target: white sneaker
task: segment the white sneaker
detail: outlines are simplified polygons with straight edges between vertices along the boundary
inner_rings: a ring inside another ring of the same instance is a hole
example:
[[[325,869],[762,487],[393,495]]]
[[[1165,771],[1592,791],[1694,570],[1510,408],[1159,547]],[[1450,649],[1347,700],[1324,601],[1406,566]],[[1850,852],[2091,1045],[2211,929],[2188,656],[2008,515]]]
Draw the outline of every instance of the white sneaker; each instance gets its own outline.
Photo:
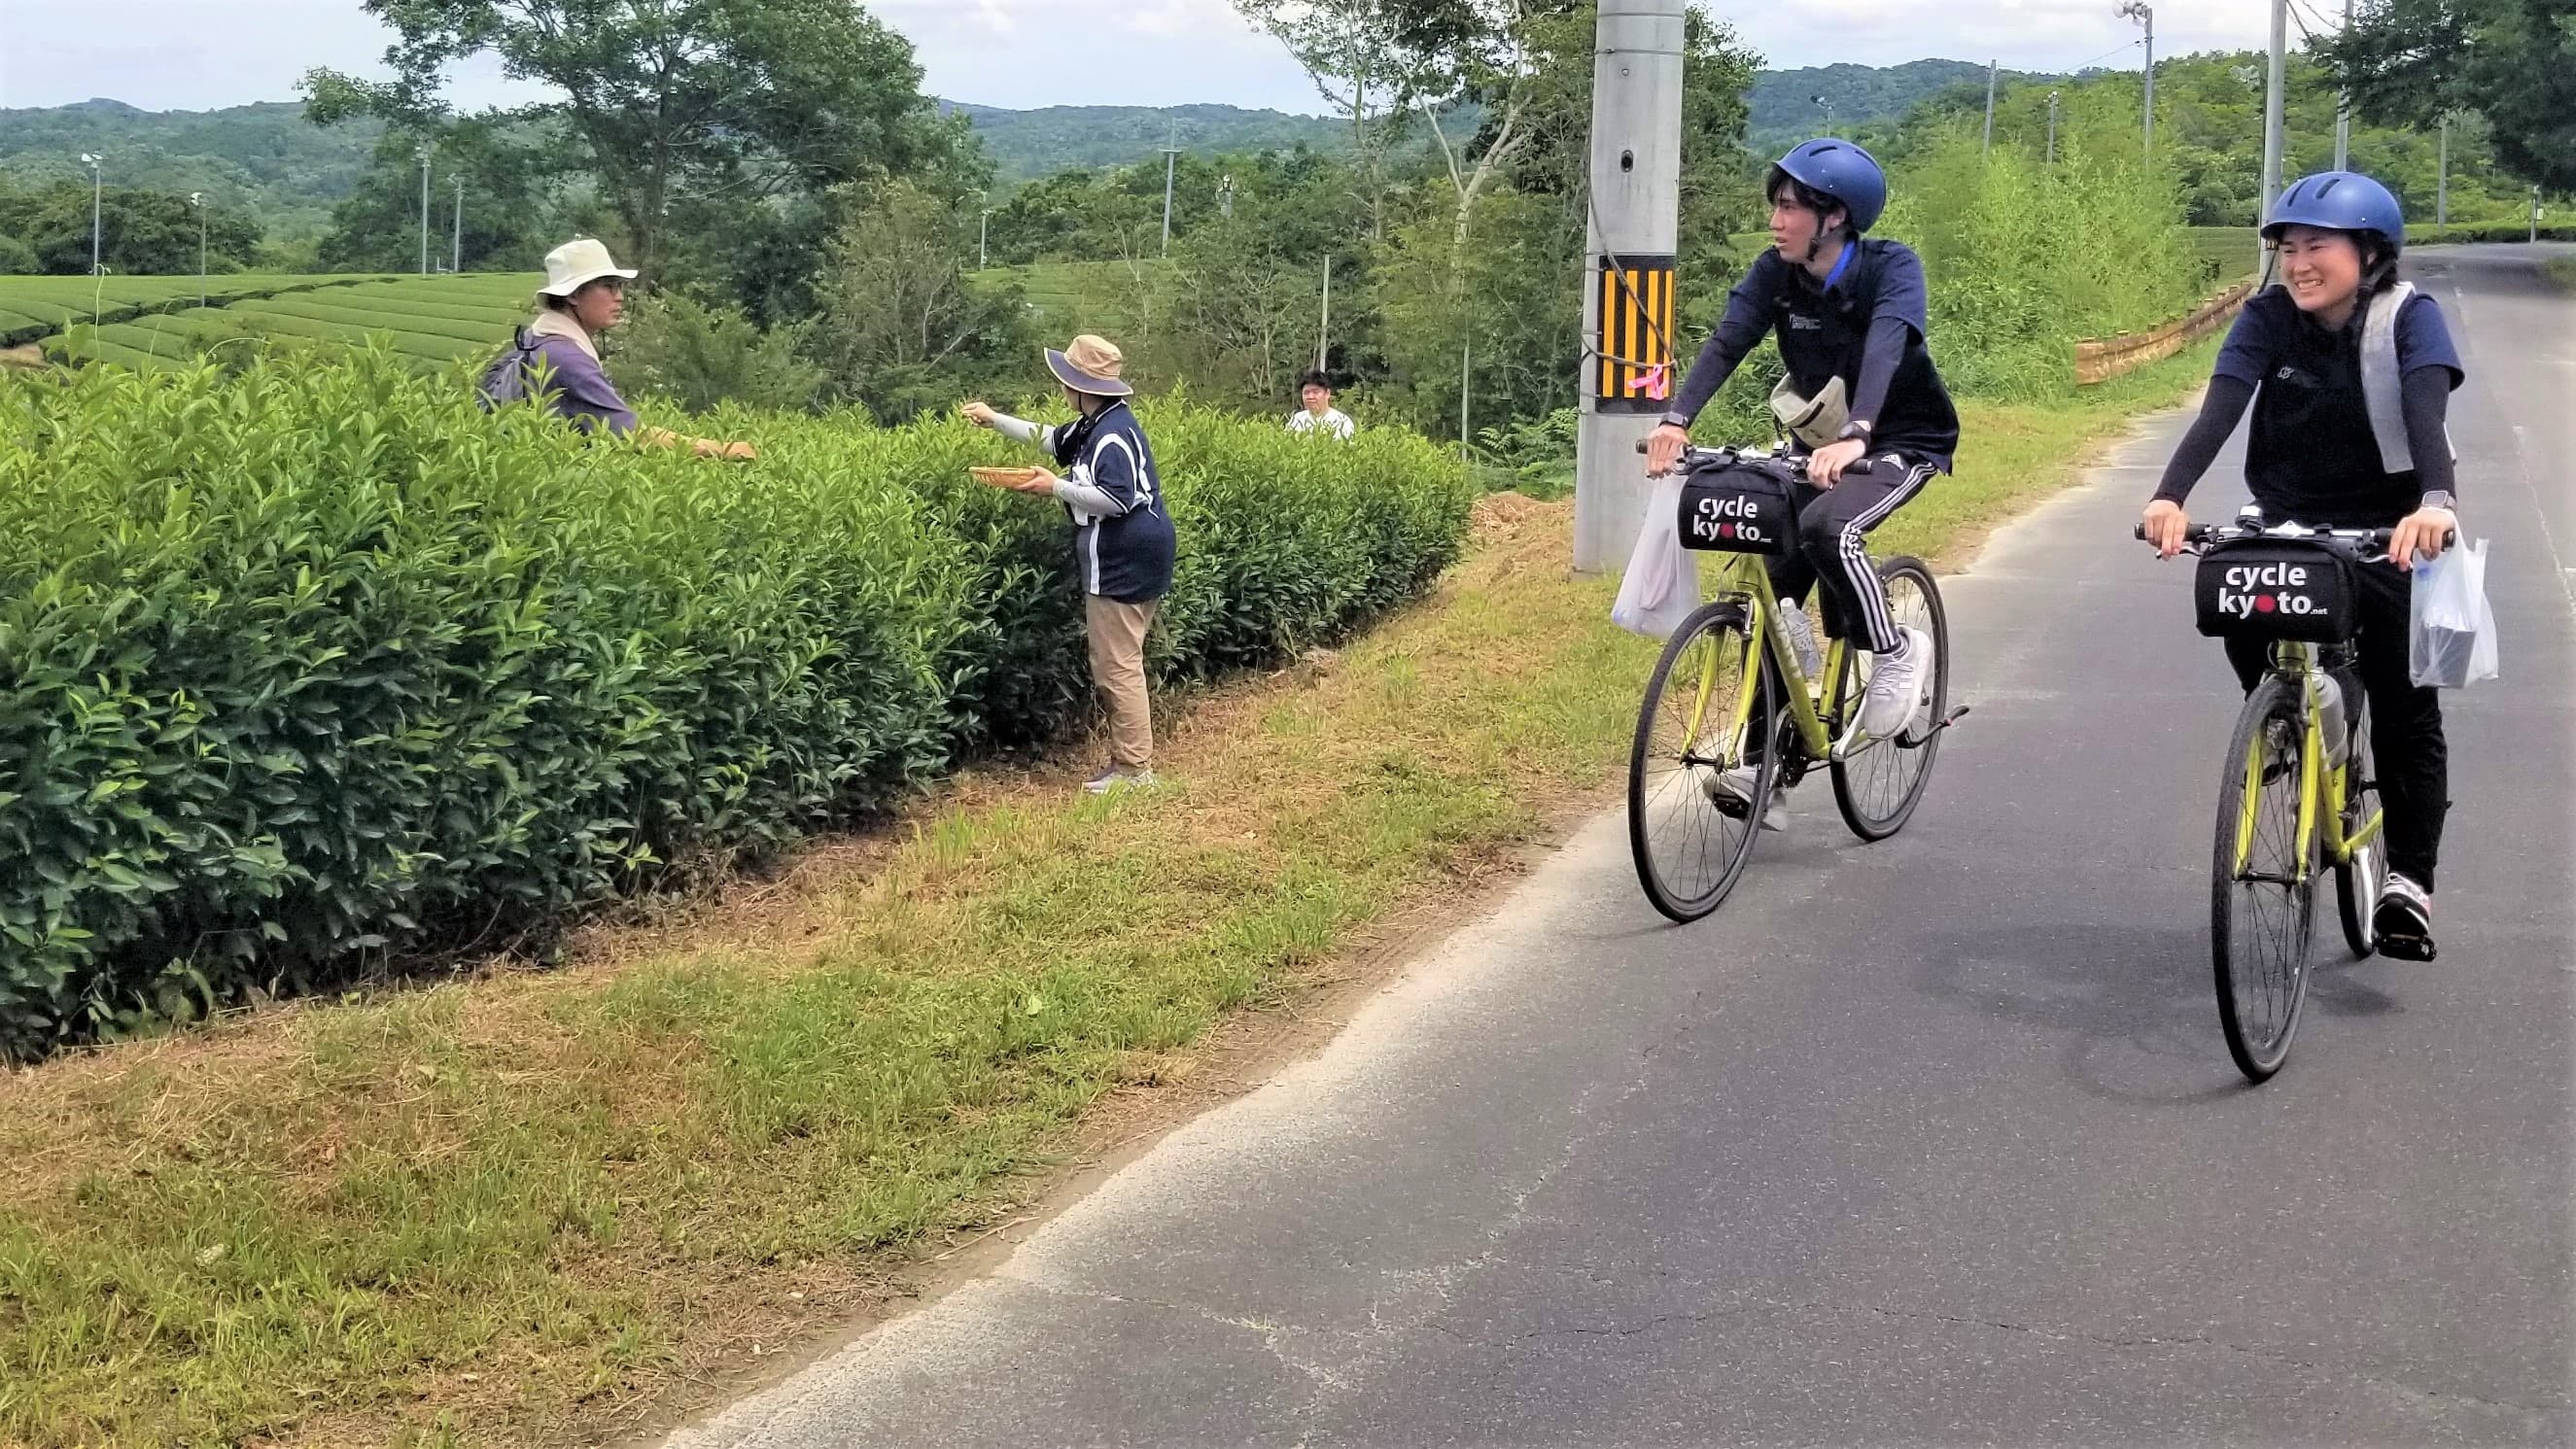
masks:
[[[1871,739],[1888,739],[1902,734],[1924,707],[1933,653],[1931,641],[1923,631],[1908,626],[1902,630],[1906,645],[1900,652],[1876,654],[1864,699],[1855,719],[1858,732]]]
[[[1745,819],[1759,777],[1752,767],[1736,767],[1706,776],[1704,788],[1711,802],[1720,812],[1734,819]],[[1780,791],[1776,789],[1759,823],[1761,829],[1776,832],[1785,831],[1786,815]]]
[[[2396,959],[2429,963],[2437,958],[2437,949],[2430,930],[2431,894],[2406,875],[2392,871],[2387,876],[2374,913],[2374,933],[2380,954]]]

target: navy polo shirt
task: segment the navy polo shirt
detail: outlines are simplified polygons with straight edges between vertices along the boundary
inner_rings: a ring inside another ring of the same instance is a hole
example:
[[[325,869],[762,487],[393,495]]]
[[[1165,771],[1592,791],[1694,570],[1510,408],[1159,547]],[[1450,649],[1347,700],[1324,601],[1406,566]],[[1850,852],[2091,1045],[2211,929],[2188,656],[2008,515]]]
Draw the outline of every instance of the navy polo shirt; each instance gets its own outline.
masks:
[[[2348,326],[2330,332],[2299,309],[2286,290],[2274,287],[2252,297],[2232,328],[2214,369],[2214,376],[2239,380],[2256,390],[2248,436],[2246,475],[2250,493],[2268,515],[2320,527],[2387,527],[2416,510],[2422,497],[2415,472],[2385,472],[2363,392],[2360,356],[2362,317],[2358,308]],[[2420,291],[2409,298],[2395,321],[2399,376],[2428,365],[2447,368],[2454,390],[2464,379],[2464,369],[2437,301]]]
[[[1893,449],[1949,470],[1959,439],[1958,415],[1927,349],[1928,291],[1920,258],[1909,246],[1891,239],[1863,237],[1847,247],[1832,276],[1823,284],[1773,249],[1764,250],[1733,289],[1723,318],[1667,418],[1686,426],[1766,333],[1774,338],[1794,389],[1809,398],[1838,376],[1850,401],[1858,404],[1862,367],[1872,324],[1883,319],[1902,324],[1903,347],[1869,439],[1872,453]]]
[[[1176,558],[1176,533],[1164,503],[1157,466],[1136,414],[1123,400],[1101,411],[1075,457],[1061,458],[1069,481],[1097,489],[1115,511],[1103,514],[1067,503],[1075,526],[1075,567],[1084,592],[1124,602],[1141,603],[1161,598],[1170,589]]]

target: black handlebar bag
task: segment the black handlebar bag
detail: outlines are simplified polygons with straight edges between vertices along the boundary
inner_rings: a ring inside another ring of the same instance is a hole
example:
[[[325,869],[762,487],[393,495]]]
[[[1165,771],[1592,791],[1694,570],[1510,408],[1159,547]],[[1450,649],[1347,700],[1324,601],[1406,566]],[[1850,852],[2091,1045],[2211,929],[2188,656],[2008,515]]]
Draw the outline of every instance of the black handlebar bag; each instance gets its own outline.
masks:
[[[2358,565],[2349,553],[2322,544],[2278,539],[2241,539],[2213,544],[2199,561],[2195,578],[2195,602],[2199,633],[2211,637],[2340,644],[2354,637],[2359,615]]]
[[[1737,460],[1693,470],[1684,479],[1677,525],[1682,542],[1687,549],[1787,556],[1796,550],[1797,505],[1788,469],[1770,460]]]

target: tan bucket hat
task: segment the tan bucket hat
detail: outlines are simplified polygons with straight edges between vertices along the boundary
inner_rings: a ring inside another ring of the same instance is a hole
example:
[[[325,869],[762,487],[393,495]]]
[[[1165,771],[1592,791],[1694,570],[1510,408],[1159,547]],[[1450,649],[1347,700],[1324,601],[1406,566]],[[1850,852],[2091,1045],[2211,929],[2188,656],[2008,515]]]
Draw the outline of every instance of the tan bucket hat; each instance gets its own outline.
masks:
[[[612,276],[632,281],[638,274],[635,270],[618,268],[604,243],[594,239],[578,238],[556,248],[544,258],[548,281],[539,290],[540,296],[568,297],[590,282]]]
[[[1121,397],[1132,395],[1132,388],[1118,376],[1123,368],[1123,354],[1115,345],[1095,335],[1085,334],[1076,337],[1063,349],[1046,349],[1045,356],[1050,370],[1069,389],[1096,396]]]

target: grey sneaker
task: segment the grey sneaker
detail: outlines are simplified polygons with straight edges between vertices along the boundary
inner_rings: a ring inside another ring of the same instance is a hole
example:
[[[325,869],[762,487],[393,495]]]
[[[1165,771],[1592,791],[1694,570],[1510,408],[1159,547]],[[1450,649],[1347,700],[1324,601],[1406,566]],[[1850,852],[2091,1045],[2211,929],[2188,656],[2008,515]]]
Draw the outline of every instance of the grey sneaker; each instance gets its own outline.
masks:
[[[1856,717],[1857,730],[1870,739],[1887,739],[1903,733],[1924,707],[1933,655],[1931,640],[1922,631],[1908,626],[1902,630],[1906,646],[1898,652],[1875,655],[1864,699]]]
[[[1758,776],[1752,767],[1739,767],[1713,773],[1706,778],[1704,788],[1712,804],[1722,813],[1733,819],[1746,818]],[[1785,831],[1786,815],[1780,791],[1776,788],[1759,823],[1760,829],[1776,832]]]
[[[1133,772],[1123,771],[1115,766],[1086,783],[1084,789],[1090,794],[1105,795],[1122,788],[1141,788],[1154,786],[1156,777],[1150,767]]]

